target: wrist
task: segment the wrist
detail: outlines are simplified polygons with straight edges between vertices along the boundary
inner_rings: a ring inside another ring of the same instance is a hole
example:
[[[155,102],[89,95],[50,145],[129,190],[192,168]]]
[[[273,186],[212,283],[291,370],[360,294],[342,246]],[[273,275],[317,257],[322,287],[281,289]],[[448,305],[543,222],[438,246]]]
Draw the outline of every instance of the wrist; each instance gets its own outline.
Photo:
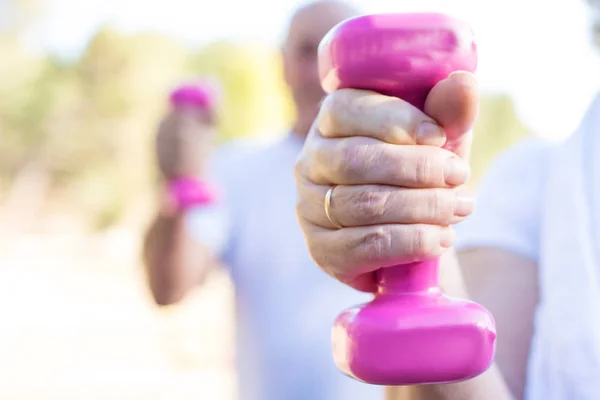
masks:
[[[190,208],[210,206],[218,201],[218,195],[214,185],[207,181],[202,179],[191,177],[178,177],[180,178],[170,179],[166,184],[161,209],[165,215],[173,215],[184,212]]]

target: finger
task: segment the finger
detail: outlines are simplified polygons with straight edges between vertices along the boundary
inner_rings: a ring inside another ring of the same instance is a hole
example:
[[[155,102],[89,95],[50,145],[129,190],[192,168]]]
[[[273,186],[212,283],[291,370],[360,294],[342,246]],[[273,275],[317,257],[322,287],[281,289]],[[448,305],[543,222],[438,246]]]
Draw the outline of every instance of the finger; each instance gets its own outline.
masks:
[[[441,147],[446,141],[445,132],[435,121],[413,106],[403,100],[393,97],[381,95],[374,92],[350,89],[341,89],[327,96],[321,107],[316,126],[323,137],[334,138],[357,136],[365,136],[392,144],[421,144]]]
[[[316,230],[323,232],[327,231],[315,226],[298,214],[298,221],[302,229],[311,256],[317,265],[324,271],[338,280],[357,290],[364,292],[373,293],[377,291],[375,272],[360,274],[352,273],[352,271],[348,274],[344,274],[342,270],[335,271],[325,264],[326,260],[321,255],[327,253],[327,249],[323,248],[319,249],[314,245],[318,242],[311,239],[313,236],[312,232]]]
[[[388,144],[371,138],[355,137],[342,139],[324,139],[310,140],[298,162],[297,171],[301,177],[304,173],[311,182],[323,185],[351,185],[372,184],[419,188],[452,187],[464,184],[468,179],[470,171],[468,164],[450,151],[436,147],[416,145],[412,146],[400,146]]]
[[[428,95],[425,105],[425,113],[433,118],[446,131],[447,139],[446,148],[451,150],[460,156],[467,158],[471,143],[471,130],[476,120],[479,110],[479,93],[475,77],[469,72],[460,71],[452,74],[446,79],[437,84]]]
[[[425,260],[438,257],[451,247],[455,240],[455,234],[453,228],[421,224],[408,225],[396,224],[357,227],[353,227],[336,230],[328,230],[320,228],[305,222],[303,226],[307,235],[307,243],[311,254],[316,263],[326,271],[337,278],[342,277],[347,281],[362,275],[390,266]]]
[[[473,212],[474,206],[474,200],[470,197],[462,196],[452,189],[409,189],[377,185],[359,185],[355,186],[334,186],[328,206],[329,215],[336,221],[345,228],[350,227],[386,224],[413,224],[420,223],[444,226],[458,223]],[[299,194],[298,213],[304,218],[316,225],[327,229],[337,229],[328,217],[325,210],[326,193],[331,187],[318,185],[306,181],[299,185]]]

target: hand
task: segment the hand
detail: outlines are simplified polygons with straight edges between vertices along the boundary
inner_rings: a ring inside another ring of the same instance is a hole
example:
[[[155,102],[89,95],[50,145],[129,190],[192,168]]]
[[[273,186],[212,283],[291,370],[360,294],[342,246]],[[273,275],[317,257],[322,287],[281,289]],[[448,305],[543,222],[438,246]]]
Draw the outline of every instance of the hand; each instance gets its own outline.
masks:
[[[157,133],[156,148],[159,167],[166,180],[181,177],[201,177],[204,173],[205,165],[213,146],[213,141],[215,136],[214,127],[196,111],[192,109],[173,110],[162,122]]]
[[[460,196],[458,188],[467,182],[469,175],[468,156],[471,143],[471,129],[477,115],[479,99],[475,78],[467,72],[458,72],[436,85],[427,98],[424,113],[402,100],[367,91],[344,89],[331,94],[325,100],[296,164],[296,179],[298,190],[297,214],[311,254],[317,264],[334,277],[358,290],[370,292],[375,291],[374,271],[380,268],[437,257],[453,245],[455,236],[451,225],[460,221],[473,212],[474,200]],[[330,187],[334,187],[330,203],[330,215],[342,228],[337,227],[325,214],[324,199]]]

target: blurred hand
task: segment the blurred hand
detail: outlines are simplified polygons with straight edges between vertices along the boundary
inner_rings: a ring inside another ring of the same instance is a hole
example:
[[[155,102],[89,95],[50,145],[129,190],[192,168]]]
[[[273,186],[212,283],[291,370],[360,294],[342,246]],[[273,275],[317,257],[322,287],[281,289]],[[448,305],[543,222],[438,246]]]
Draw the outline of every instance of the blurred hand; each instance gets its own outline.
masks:
[[[359,290],[371,292],[375,290],[374,271],[380,268],[439,256],[453,244],[455,236],[451,225],[460,221],[473,212],[474,200],[460,196],[457,189],[469,179],[468,155],[471,144],[471,129],[477,115],[479,100],[476,79],[467,72],[457,72],[435,86],[427,98],[424,113],[402,100],[367,91],[344,89],[327,96],[296,164],[296,179],[298,190],[297,214],[312,257],[319,266],[339,280]],[[325,193],[333,186],[329,214],[342,228],[337,227],[326,215],[324,205]]]
[[[214,128],[199,112],[192,109],[173,110],[162,122],[157,133],[156,148],[158,161],[160,169],[166,179],[172,179],[178,177],[202,177],[205,172],[205,165],[212,149],[215,136]]]

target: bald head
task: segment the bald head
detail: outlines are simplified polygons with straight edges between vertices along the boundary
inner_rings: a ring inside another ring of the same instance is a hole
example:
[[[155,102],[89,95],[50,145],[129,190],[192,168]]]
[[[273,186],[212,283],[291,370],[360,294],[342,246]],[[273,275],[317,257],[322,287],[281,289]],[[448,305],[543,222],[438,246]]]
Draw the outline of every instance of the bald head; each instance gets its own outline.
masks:
[[[291,18],[282,48],[286,81],[291,91],[299,113],[316,114],[320,102],[324,95],[318,77],[317,52],[320,41],[329,30],[343,20],[359,15],[359,10],[347,2],[339,0],[319,0],[305,3],[296,9]]]
[[[360,14],[359,10],[349,2],[338,0],[317,0],[304,3],[296,8],[291,17],[288,24],[284,45],[300,31],[304,30],[307,26],[318,30],[314,35],[323,37],[326,32],[338,23],[348,18],[356,16]]]

